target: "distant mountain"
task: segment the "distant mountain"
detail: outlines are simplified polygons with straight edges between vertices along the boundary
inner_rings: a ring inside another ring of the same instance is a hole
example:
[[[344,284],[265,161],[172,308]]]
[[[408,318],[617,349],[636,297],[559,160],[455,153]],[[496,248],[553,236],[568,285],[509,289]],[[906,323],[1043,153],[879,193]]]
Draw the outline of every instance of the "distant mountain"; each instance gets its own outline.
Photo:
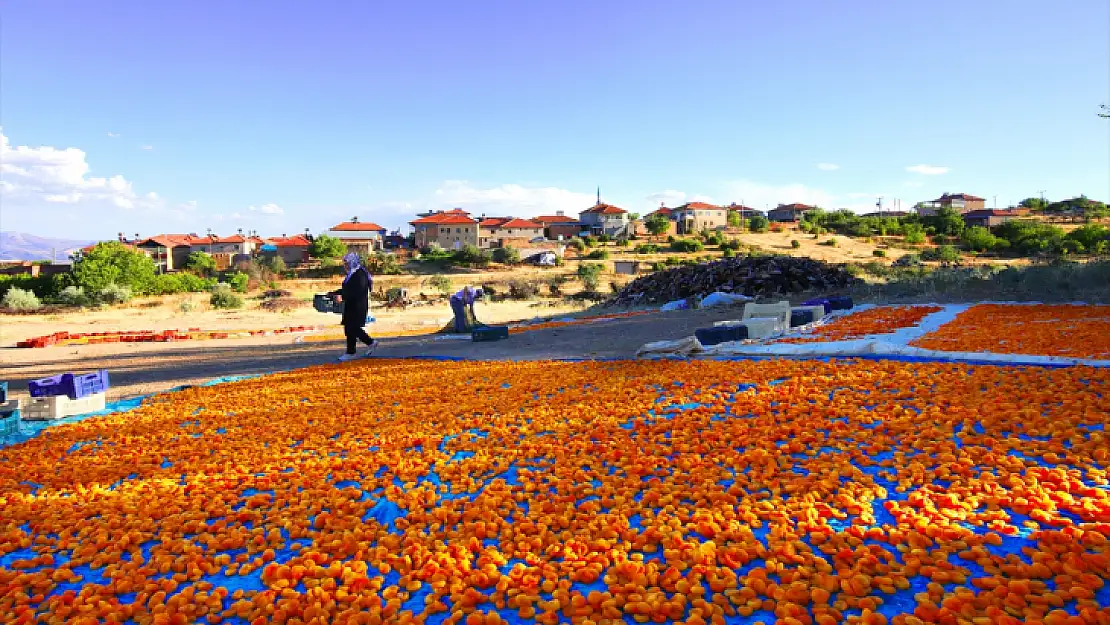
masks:
[[[68,260],[71,252],[94,243],[96,241],[87,241],[50,238],[15,232],[0,232],[0,261],[12,261],[51,260],[55,258],[60,261]]]

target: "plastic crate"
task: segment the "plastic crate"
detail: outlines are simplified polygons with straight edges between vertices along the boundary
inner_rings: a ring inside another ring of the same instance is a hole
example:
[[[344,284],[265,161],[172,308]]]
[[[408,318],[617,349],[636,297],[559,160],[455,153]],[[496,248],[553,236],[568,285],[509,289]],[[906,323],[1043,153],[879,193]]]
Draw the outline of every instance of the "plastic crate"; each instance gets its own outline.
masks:
[[[709,346],[716,345],[720,343],[744,340],[748,338],[748,329],[746,325],[742,323],[716,326],[708,328],[700,328],[695,331],[695,336],[699,342],[704,346]]]
[[[8,382],[2,381],[0,384],[0,405],[8,401]]]
[[[30,396],[35,397],[67,396],[71,399],[77,399],[97,393],[104,393],[109,387],[108,370],[101,370],[93,373],[78,375],[67,373],[31,381],[29,385]]]
[[[507,326],[487,326],[485,327],[475,328],[472,332],[472,341],[476,342],[495,341],[509,338],[509,330]]]
[[[0,436],[14,434],[19,432],[19,424],[21,419],[20,408],[20,401],[16,399],[0,402]]]
[[[791,309],[790,326],[795,327],[806,325],[814,321],[814,315],[812,310],[808,307],[800,309]]]
[[[335,302],[335,296],[328,294],[314,294],[313,304],[316,311],[324,313],[329,313],[342,314],[344,309],[344,302]]]
[[[22,419],[28,421],[37,421],[52,420],[104,410],[106,405],[105,393],[101,392],[76,399],[72,399],[66,396],[33,397],[21,411]]]
[[[845,297],[835,297],[829,298],[829,304],[832,310],[849,310],[855,306],[851,297],[843,296]]]
[[[805,301],[801,305],[806,307],[813,306],[822,306],[826,315],[832,311],[832,307],[829,298],[816,298]]]

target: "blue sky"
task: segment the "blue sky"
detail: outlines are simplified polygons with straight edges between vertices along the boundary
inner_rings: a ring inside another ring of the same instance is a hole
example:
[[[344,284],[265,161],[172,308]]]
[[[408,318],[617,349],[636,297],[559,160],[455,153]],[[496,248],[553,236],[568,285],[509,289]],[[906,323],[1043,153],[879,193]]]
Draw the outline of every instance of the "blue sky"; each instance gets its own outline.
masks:
[[[975,193],[1003,206],[1044,190],[1050,199],[1079,195],[1110,200],[1110,122],[1096,116],[1099,104],[1110,101],[1110,7],[1104,0],[932,2],[563,1],[559,2],[248,2],[178,1],[44,2],[9,0],[0,18],[0,122],[4,139],[0,229],[91,239],[129,233],[232,231],[238,227],[274,234],[321,230],[353,215],[393,228],[403,226],[418,209],[462,206],[478,213],[528,215],[588,208],[600,184],[603,199],[636,212],[695,198],[758,206],[796,201],[864,210],[879,196],[900,199],[904,208],[947,191]]]

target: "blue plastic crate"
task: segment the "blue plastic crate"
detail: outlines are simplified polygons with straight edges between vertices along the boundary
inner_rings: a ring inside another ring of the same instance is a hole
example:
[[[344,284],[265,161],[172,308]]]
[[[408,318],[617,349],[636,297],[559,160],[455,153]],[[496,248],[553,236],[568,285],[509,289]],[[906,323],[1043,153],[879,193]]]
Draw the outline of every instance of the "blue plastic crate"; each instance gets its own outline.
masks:
[[[62,374],[29,382],[29,393],[33,397],[67,396],[71,399],[78,399],[86,396],[104,392],[109,388],[108,370],[101,370],[97,372],[80,375],[69,373]]]
[[[700,328],[695,331],[695,336],[699,342],[704,346],[712,346],[720,343],[744,340],[748,338],[748,328],[744,325],[736,325],[732,326],[718,326],[707,328]]]
[[[835,297],[829,298],[829,305],[832,310],[848,310],[853,308],[854,304],[851,297],[843,296],[845,297]]]
[[[791,310],[790,327],[796,327],[801,326],[814,322],[813,310]]]
[[[509,338],[508,326],[485,326],[476,328],[472,332],[472,342],[496,341]]]
[[[802,306],[823,306],[826,315],[830,313],[833,309],[829,299],[827,298],[815,298],[806,301],[802,303]]]
[[[6,402],[8,398],[8,382],[2,381],[0,384],[0,404]]]

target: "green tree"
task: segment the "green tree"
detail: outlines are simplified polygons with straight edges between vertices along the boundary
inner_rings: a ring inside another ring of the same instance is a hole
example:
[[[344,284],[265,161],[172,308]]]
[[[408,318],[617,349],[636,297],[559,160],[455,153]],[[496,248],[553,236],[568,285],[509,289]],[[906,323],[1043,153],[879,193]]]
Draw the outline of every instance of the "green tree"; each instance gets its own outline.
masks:
[[[936,229],[937,234],[948,236],[959,237],[963,232],[966,226],[963,216],[957,211],[949,207],[942,207],[937,210],[936,215],[931,218],[932,224]]]
[[[730,210],[727,215],[727,223],[729,227],[736,228],[741,228],[743,225],[743,219],[740,211]]]
[[[600,264],[594,263],[583,263],[578,266],[577,275],[587,292],[594,293],[596,292],[600,282],[600,277],[604,267]]]
[[[318,259],[333,259],[342,257],[347,251],[346,245],[338,238],[326,235],[318,235],[312,242],[309,247],[309,253],[311,257]]]
[[[492,258],[494,262],[507,265],[516,265],[520,263],[521,259],[519,251],[515,248],[510,246],[499,248],[497,248],[492,251]]]
[[[760,215],[753,215],[749,221],[749,227],[752,232],[766,232],[770,226],[770,222],[767,217]]]
[[[1110,238],[1110,229],[1104,226],[1095,224],[1089,224],[1076,229],[1066,235],[1065,240],[1073,241],[1081,245],[1082,249],[1093,251],[1099,247],[1099,243],[1106,243]]]
[[[98,293],[111,284],[128,287],[134,294],[147,294],[152,289],[155,277],[155,265],[152,259],[143,253],[123,245],[115,241],[100,243],[76,262],[73,271],[75,285],[81,287],[88,293]]]
[[[629,213],[628,218],[631,221],[636,221],[640,219],[641,215],[638,213]]]
[[[199,251],[189,253],[184,268],[189,271],[202,276],[211,276],[215,274],[217,270],[216,260],[210,254]]]
[[[973,226],[964,231],[961,238],[965,246],[970,250],[982,252],[993,250],[998,246],[1000,239],[992,234],[987,228],[979,226]]]
[[[1044,211],[1048,205],[1047,201],[1039,197],[1030,197],[1022,200],[1017,206],[1030,209],[1032,211]]]
[[[925,243],[926,237],[924,230],[921,225],[913,223],[904,225],[903,232],[906,243],[913,245],[919,245]]]
[[[672,221],[665,215],[659,214],[655,214],[645,218],[644,225],[653,236],[659,236],[668,231]]]

